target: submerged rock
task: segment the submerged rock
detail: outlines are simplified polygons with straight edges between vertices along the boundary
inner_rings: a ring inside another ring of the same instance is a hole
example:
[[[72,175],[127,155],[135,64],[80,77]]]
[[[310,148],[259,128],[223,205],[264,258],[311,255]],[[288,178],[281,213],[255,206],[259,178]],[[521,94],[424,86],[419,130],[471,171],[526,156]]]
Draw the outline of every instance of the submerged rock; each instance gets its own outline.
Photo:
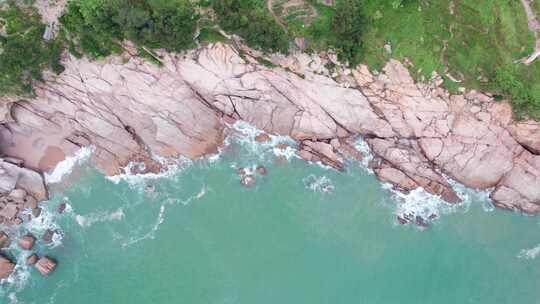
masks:
[[[271,137],[267,134],[265,133],[261,133],[263,134],[259,134],[255,137],[255,141],[260,142],[266,142],[271,141]]]
[[[0,249],[7,248],[11,243],[11,241],[9,237],[4,231],[0,231]]]
[[[54,236],[57,233],[53,230],[49,229],[47,229],[45,233],[42,236],[42,240],[47,244],[48,244],[52,243]]]
[[[25,250],[31,250],[33,247],[36,240],[36,239],[33,235],[29,234],[28,234],[21,237],[18,242],[19,247]]]
[[[31,266],[35,265],[37,262],[39,258],[36,254],[33,254],[29,256],[26,260],[26,265]]]
[[[258,167],[257,165],[256,172],[261,175],[265,175],[267,174],[267,170],[266,167],[265,167],[261,165],[259,165]]]
[[[59,214],[63,214],[65,211],[67,207],[67,203],[63,202],[64,203],[61,203],[58,207],[57,211]]]
[[[15,265],[10,259],[5,256],[1,254],[0,255],[0,279],[4,279],[9,277],[13,272],[15,267]]]
[[[44,276],[49,276],[51,272],[55,270],[57,266],[57,262],[50,258],[46,256],[44,256],[39,259],[35,265],[35,268]]]
[[[255,176],[251,175],[243,175],[245,176],[241,177],[241,184],[247,187],[251,187],[251,186],[255,185],[256,181],[256,180]]]

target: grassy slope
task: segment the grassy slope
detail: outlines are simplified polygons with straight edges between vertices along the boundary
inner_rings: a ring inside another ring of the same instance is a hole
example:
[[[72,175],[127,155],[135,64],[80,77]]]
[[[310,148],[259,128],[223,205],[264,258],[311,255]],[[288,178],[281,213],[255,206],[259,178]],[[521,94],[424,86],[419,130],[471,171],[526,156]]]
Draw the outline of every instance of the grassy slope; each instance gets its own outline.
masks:
[[[454,15],[450,14],[449,5],[450,0],[439,0],[406,5],[397,9],[392,9],[389,4],[381,4],[383,1],[370,1],[366,9],[369,16],[379,16],[380,18],[372,20],[365,37],[365,61],[372,67],[378,69],[389,58],[403,59],[407,56],[414,64],[414,72],[416,76],[430,77],[432,70],[444,75],[447,69],[452,76],[464,80],[463,86],[486,89],[495,89],[492,82],[496,67],[508,65],[532,52],[534,43],[534,37],[527,28],[526,17],[519,1],[495,0],[467,0],[455,1]],[[540,75],[536,72],[540,67],[538,62],[524,71],[523,79],[530,83],[540,81]],[[388,54],[382,47],[388,41],[392,47],[392,53]],[[447,84],[451,89],[456,87],[448,80]],[[480,81],[481,78],[488,79],[487,83]]]

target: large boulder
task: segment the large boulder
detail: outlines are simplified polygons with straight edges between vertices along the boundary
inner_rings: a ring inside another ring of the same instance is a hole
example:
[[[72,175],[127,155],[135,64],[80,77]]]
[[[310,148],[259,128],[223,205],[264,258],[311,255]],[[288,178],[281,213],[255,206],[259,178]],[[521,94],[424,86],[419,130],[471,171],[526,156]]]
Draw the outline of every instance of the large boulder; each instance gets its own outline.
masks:
[[[11,260],[4,256],[0,254],[0,279],[4,279],[8,277],[13,273],[15,266],[15,264],[11,262]]]
[[[35,267],[42,275],[47,276],[52,272],[54,271],[57,266],[57,262],[52,259],[46,256],[40,258],[35,265]]]
[[[47,199],[47,191],[42,176],[38,173],[32,170],[15,165],[11,163],[7,162],[2,159],[0,162],[0,192],[10,192],[16,188],[23,189],[25,190],[38,200],[43,201]],[[17,193],[18,196],[20,193]]]
[[[21,237],[18,242],[19,247],[25,250],[31,250],[33,247],[36,240],[36,238],[32,235],[28,234]]]

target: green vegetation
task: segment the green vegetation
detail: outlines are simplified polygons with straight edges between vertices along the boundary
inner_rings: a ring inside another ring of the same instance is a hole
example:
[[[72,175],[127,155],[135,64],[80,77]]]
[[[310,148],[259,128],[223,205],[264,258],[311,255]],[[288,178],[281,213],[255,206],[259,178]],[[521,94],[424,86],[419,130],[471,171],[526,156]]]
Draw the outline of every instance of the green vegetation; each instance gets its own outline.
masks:
[[[268,51],[273,51],[286,53],[288,49],[290,37],[266,8],[266,1],[262,0],[212,0],[213,7],[215,12],[218,17],[219,25],[226,31],[235,33],[244,38],[247,44],[252,47]]]
[[[533,52],[534,37],[527,27],[527,19],[520,1],[496,0],[477,0],[399,1],[397,6],[392,1],[376,0],[364,0],[363,12],[367,19],[365,25],[362,38],[363,43],[361,57],[371,68],[380,69],[391,57],[402,61],[408,58],[413,64],[411,71],[417,79],[429,79],[434,70],[444,77],[446,87],[453,91],[460,87],[481,89],[511,97],[517,114],[527,114],[540,119],[539,87],[532,85],[540,83],[540,61],[528,66],[515,62]],[[385,46],[391,46],[391,53]],[[453,78],[462,82],[453,82]]]
[[[223,42],[227,42],[225,41],[229,40],[216,30],[212,28],[207,27],[200,29],[200,33],[198,38],[200,43],[203,44],[208,43]]]
[[[0,9],[0,96],[7,95],[27,95],[32,93],[32,82],[41,80],[43,69],[50,69],[57,73],[63,72],[63,68],[60,64],[59,61],[62,50],[61,44],[57,41],[53,41],[47,42],[42,38],[45,31],[45,27],[41,22],[39,14],[33,9],[29,8],[20,8],[11,2]]]
[[[533,52],[535,38],[528,28],[526,15],[520,1],[496,0],[337,0],[334,6],[323,5],[319,0],[288,1],[283,0],[216,0],[70,0],[66,14],[61,19],[61,36],[50,43],[42,39],[45,28],[35,10],[18,7],[12,3],[1,7],[0,17],[0,95],[30,93],[32,81],[41,79],[43,70],[48,68],[60,73],[59,58],[64,45],[76,56],[86,56],[95,59],[122,52],[126,41],[134,43],[140,56],[158,64],[162,64],[154,49],[177,52],[194,47],[195,37],[200,43],[227,42],[227,38],[219,33],[219,28],[242,37],[249,46],[266,51],[287,53],[293,38],[300,37],[306,38],[308,51],[335,50],[340,60],[354,66],[362,61],[378,71],[390,58],[411,61],[410,71],[417,80],[430,79],[434,71],[443,77],[445,87],[456,93],[460,87],[473,88],[489,91],[511,99],[517,115],[540,119],[540,59],[527,67],[518,61]],[[534,1],[532,6],[540,14],[540,1]],[[261,61],[263,65],[272,66],[269,62]],[[201,31],[196,38],[197,26]]]
[[[127,39],[138,46],[153,49],[162,48],[166,50],[178,52],[193,47],[193,36],[196,30],[198,16],[189,0],[74,0],[69,3],[67,12],[60,20],[64,28],[63,34],[70,44],[70,51],[77,55],[81,53],[93,58],[100,58],[122,51],[122,42]]]

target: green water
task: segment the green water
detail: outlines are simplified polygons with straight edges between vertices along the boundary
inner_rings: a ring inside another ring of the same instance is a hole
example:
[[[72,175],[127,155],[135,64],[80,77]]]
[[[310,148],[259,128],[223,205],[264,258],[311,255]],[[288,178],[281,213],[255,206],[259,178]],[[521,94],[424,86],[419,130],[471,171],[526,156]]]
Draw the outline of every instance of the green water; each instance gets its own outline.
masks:
[[[517,258],[522,249],[535,247],[540,241],[539,219],[501,211],[485,212],[481,202],[473,201],[469,207],[444,215],[425,231],[412,226],[403,226],[395,224],[395,203],[374,178],[353,163],[347,173],[339,173],[300,161],[276,162],[274,157],[257,158],[238,149],[227,152],[216,162],[198,162],[165,179],[145,181],[156,185],[155,193],[145,193],[143,184],[113,183],[90,168],[83,168],[71,180],[69,186],[57,186],[53,191],[54,197],[49,204],[51,209],[66,197],[73,209],[55,219],[65,234],[61,246],[40,249],[60,261],[57,271],[45,280],[34,270],[23,288],[5,286],[1,303],[71,304],[124,303],[136,304],[187,303],[270,303],[540,303],[540,259]],[[264,163],[269,174],[259,179],[256,187],[248,189],[239,185],[234,166]],[[310,175],[329,178],[335,188],[330,194],[305,187]]]

